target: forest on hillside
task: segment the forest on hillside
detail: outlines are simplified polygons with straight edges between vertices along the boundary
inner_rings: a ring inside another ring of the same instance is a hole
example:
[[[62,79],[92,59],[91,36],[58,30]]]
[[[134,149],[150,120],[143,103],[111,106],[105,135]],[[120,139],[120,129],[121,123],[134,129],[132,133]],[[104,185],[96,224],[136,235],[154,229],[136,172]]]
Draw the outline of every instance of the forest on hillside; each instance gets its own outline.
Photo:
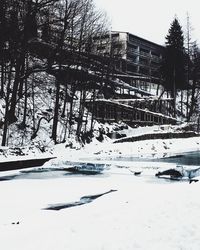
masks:
[[[16,130],[22,146],[28,137],[32,140],[37,137],[41,124],[47,123],[49,136],[54,143],[63,142],[73,134],[78,137],[84,134],[91,134],[94,127],[94,121],[93,112],[89,113],[85,108],[86,98],[95,103],[96,97],[102,95],[107,99],[112,98],[116,87],[112,80],[116,64],[121,52],[121,44],[107,43],[107,53],[100,50],[94,52],[95,38],[102,37],[108,37],[110,30],[110,25],[106,14],[96,9],[95,5],[93,0],[1,0],[0,6],[0,136],[2,146],[12,144]],[[200,76],[200,52],[196,43],[192,44],[190,36],[186,37],[187,42],[185,47],[182,29],[176,17],[170,28],[166,43],[166,53],[164,57],[164,62],[161,68],[162,76],[160,80],[166,91],[170,93],[174,100],[174,118],[181,114],[189,122],[194,114],[198,113],[199,84]],[[106,40],[96,39],[101,43]],[[179,100],[176,99],[179,94]],[[106,44],[98,44],[101,46]]]
[[[51,132],[51,138],[56,143],[61,141],[57,139],[59,123],[62,123],[66,128],[64,133],[66,138],[71,132],[71,128],[76,121],[76,134],[79,135],[82,130],[86,130],[86,127],[83,129],[84,105],[86,97],[94,99],[98,92],[107,92],[107,86],[103,86],[103,82],[107,81],[112,70],[112,60],[111,55],[105,55],[100,57],[92,53],[93,37],[106,34],[109,28],[107,18],[105,14],[97,10],[92,0],[76,0],[70,1],[56,0],[1,0],[0,5],[0,85],[1,111],[0,124],[2,136],[1,146],[8,145],[9,129],[14,123],[20,131],[32,130],[32,139],[36,136],[42,119],[52,121]],[[45,106],[41,101],[47,100],[46,109],[40,112]],[[93,126],[93,118],[89,126],[89,131]],[[79,100],[78,107],[73,102],[78,99]]]

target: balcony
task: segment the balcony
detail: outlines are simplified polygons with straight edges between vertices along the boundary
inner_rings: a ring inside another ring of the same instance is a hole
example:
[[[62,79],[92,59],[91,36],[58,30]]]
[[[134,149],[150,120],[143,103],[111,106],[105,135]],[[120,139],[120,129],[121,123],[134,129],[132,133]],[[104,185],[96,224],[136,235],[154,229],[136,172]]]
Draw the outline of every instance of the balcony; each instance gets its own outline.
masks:
[[[152,62],[153,61],[159,63],[160,63],[161,59],[159,56],[151,55]]]
[[[139,63],[140,64],[145,66],[149,66],[150,65],[150,61],[146,59],[147,60],[140,58]]]
[[[139,52],[136,48],[128,47],[127,50],[128,53],[133,54],[138,54]]]

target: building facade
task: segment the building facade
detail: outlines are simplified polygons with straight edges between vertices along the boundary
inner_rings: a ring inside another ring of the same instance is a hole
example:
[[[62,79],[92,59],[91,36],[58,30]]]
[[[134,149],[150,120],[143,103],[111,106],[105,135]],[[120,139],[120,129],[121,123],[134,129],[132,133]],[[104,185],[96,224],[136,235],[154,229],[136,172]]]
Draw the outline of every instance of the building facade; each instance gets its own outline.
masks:
[[[131,125],[139,124],[141,125],[164,124],[175,124],[177,120],[170,117],[173,113],[173,99],[164,95],[164,87],[162,86],[161,69],[165,51],[165,47],[129,33],[127,32],[121,32],[113,31],[108,34],[106,34],[100,37],[96,37],[94,43],[95,53],[109,59],[114,66],[113,72],[111,72],[110,81],[113,81],[113,86],[115,86],[115,92],[111,98],[103,97],[96,99],[95,103],[87,102],[87,106],[89,110],[93,110],[97,120],[106,121],[117,121],[121,120],[126,122]]]
[[[142,77],[147,77],[151,83],[160,81],[160,68],[162,61],[165,48],[162,46],[142,38],[127,32],[112,31],[109,35],[105,35],[102,39],[96,39],[96,45],[95,49],[97,53],[106,54],[113,53],[111,54],[118,58],[116,65],[117,69],[122,72],[128,74]]]

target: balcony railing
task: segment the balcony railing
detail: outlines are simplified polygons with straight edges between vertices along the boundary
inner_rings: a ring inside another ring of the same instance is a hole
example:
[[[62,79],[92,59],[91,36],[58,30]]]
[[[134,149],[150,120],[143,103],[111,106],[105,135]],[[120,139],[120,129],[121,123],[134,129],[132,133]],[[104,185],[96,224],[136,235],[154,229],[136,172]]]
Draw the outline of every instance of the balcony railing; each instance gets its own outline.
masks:
[[[161,58],[157,56],[153,55],[151,55],[151,59],[156,62],[160,62],[161,60]]]
[[[137,49],[131,48],[129,46],[128,51],[128,53],[134,54],[138,54],[139,53]]]

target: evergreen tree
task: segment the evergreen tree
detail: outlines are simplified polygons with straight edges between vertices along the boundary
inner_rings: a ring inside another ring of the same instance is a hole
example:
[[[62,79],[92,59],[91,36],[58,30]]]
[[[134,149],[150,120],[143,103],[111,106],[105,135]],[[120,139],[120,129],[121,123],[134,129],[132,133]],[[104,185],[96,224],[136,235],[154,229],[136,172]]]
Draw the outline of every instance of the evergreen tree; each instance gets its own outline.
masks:
[[[184,47],[184,38],[182,28],[179,23],[177,18],[175,18],[171,24],[170,28],[166,37],[166,48],[164,58],[163,66],[162,70],[165,88],[169,91],[171,91],[171,94],[174,99],[174,116],[176,112],[176,97],[177,89],[185,89],[186,87],[185,67],[186,63],[186,57]]]
[[[184,47],[184,38],[182,29],[177,19],[178,18],[175,18],[171,25],[171,26],[166,37],[166,47],[164,59],[164,65],[163,69],[165,84],[166,89],[172,91],[172,94],[175,94],[174,90],[181,89],[185,89],[186,87],[185,71],[186,57]]]

